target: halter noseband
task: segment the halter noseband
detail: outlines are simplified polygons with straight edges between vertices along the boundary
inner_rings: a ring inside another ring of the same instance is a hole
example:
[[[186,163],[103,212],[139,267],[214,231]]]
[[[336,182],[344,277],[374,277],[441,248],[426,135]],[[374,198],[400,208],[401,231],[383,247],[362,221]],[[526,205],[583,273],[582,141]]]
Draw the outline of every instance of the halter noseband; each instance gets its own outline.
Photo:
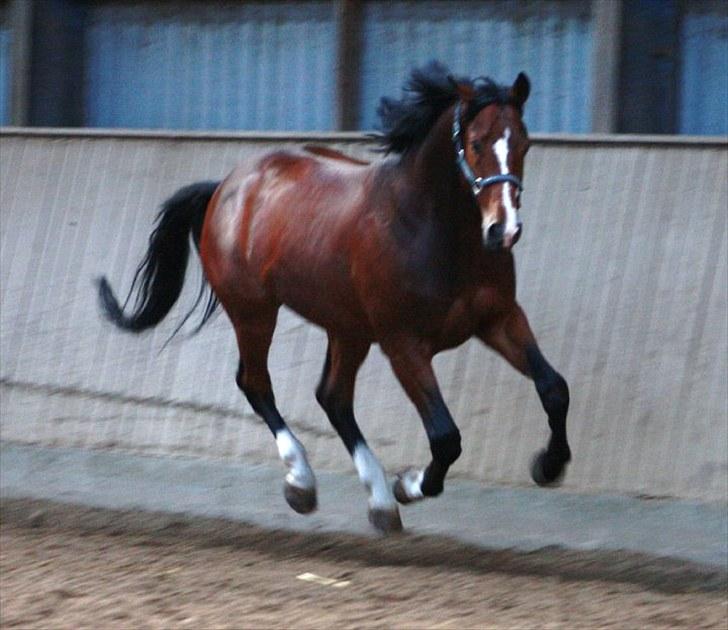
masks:
[[[460,99],[457,103],[454,114],[452,133],[452,138],[455,146],[457,163],[461,171],[471,188],[473,193],[477,197],[486,187],[500,183],[510,183],[515,186],[520,192],[524,189],[521,181],[517,176],[510,174],[500,174],[491,176],[484,178],[475,176],[465,157],[465,151],[462,143],[460,122],[461,112],[461,103]]]

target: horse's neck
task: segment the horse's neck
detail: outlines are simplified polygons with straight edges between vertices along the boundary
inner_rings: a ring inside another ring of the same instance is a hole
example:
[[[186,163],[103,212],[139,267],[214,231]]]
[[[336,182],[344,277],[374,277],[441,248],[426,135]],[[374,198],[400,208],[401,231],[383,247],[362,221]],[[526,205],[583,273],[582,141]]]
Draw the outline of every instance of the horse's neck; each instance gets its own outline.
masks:
[[[425,229],[430,230],[443,240],[438,245],[447,249],[453,254],[459,254],[467,258],[471,256],[470,248],[481,246],[479,214],[476,203],[470,193],[462,184],[455,158],[455,149],[452,139],[452,110],[447,110],[440,117],[416,153],[407,157],[407,163],[403,165],[413,201],[405,212],[415,213]]]
[[[448,110],[442,114],[418,149],[411,157],[410,176],[418,190],[425,192],[437,201],[449,198],[452,202],[452,196],[457,193],[457,170],[455,164],[455,149],[451,138],[452,120],[452,112]]]

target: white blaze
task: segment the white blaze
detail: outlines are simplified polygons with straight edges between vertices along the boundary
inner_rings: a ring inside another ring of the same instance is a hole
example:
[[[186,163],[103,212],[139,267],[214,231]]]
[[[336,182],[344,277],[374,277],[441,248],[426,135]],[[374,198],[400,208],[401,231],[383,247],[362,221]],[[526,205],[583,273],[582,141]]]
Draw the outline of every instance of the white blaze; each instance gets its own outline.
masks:
[[[516,233],[518,220],[517,211],[513,204],[509,189],[513,185],[507,182],[502,184],[503,205],[506,211],[505,234],[512,235]],[[511,133],[510,127],[506,127],[504,131],[504,135],[493,144],[493,149],[500,168],[500,175],[510,174],[508,166],[509,140]]]

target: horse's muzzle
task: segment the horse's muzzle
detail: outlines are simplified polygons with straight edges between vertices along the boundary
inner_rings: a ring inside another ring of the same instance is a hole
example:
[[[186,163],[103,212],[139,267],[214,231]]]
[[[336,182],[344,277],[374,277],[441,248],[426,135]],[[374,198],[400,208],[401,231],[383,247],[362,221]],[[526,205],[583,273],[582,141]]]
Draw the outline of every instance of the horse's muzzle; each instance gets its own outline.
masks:
[[[510,249],[520,238],[522,231],[522,223],[519,222],[512,234],[506,234],[505,223],[494,223],[490,225],[485,235],[484,242],[485,249],[491,250]]]

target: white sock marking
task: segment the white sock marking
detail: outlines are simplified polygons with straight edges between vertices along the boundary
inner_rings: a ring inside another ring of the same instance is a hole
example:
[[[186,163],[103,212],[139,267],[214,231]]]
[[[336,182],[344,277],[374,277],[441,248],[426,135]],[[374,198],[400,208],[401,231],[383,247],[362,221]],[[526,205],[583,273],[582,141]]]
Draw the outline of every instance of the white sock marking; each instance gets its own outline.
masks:
[[[401,483],[408,497],[412,500],[416,500],[424,498],[421,487],[424,476],[424,470],[408,470],[401,476]]]
[[[305,450],[302,445],[288,429],[283,429],[276,434],[276,441],[279,454],[289,471],[286,476],[286,480],[289,484],[301,488],[310,489],[315,488],[316,483],[314,474],[308,463]]]
[[[512,235],[516,233],[518,220],[517,210],[512,203],[512,198],[509,191],[510,183],[507,182],[502,184],[503,205],[506,210],[506,214],[505,235]],[[503,136],[493,144],[493,149],[499,164],[501,175],[510,174],[508,166],[509,140],[511,133],[510,127],[506,127]]]
[[[367,489],[369,493],[369,503],[371,508],[384,509],[391,510],[396,509],[397,504],[392,491],[387,481],[385,472],[382,467],[379,461],[366,444],[358,444],[355,448],[353,456],[353,460],[360,479]]]

